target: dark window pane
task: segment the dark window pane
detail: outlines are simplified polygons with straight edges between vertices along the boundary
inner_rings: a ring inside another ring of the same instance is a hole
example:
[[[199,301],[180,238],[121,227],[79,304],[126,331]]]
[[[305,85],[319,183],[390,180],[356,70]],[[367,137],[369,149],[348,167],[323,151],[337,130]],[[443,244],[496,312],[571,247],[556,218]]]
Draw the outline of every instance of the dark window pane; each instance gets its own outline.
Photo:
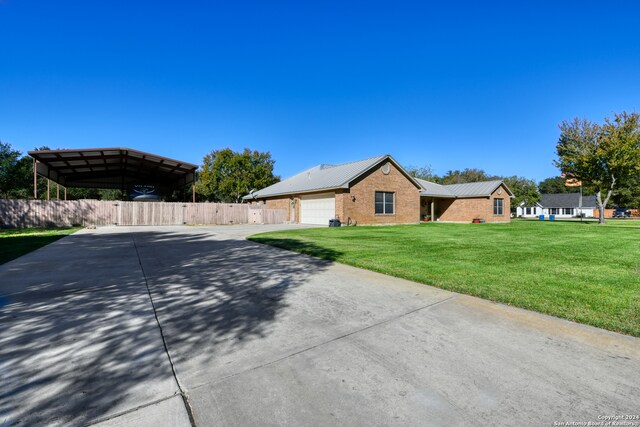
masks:
[[[394,193],[390,192],[375,192],[375,214],[394,214]]]
[[[502,215],[503,213],[503,199],[494,199],[494,205],[493,214],[496,215]]]

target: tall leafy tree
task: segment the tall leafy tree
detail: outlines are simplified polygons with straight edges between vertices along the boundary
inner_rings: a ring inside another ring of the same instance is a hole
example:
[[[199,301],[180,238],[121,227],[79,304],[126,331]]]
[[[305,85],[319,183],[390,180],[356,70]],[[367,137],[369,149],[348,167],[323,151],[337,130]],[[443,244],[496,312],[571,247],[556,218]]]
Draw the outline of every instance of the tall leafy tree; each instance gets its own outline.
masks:
[[[16,167],[16,171],[14,185],[9,194],[9,198],[22,199],[29,199],[33,197],[33,158],[28,155],[25,155],[20,158]],[[47,179],[38,175],[36,182],[37,184],[37,192],[38,198],[43,200],[47,198]],[[35,150],[49,150],[50,148],[46,146],[36,147]],[[51,193],[55,195],[55,183],[51,183]]]
[[[629,181],[640,173],[640,116],[636,113],[627,113],[615,114],[613,119],[606,118],[602,126],[587,120],[575,118],[572,122],[564,121],[559,126],[561,134],[556,147],[558,159],[555,163],[560,169],[568,175],[582,181],[583,185],[595,193],[600,213],[599,222],[604,225],[604,209],[609,201],[614,190]]]
[[[21,154],[20,151],[14,150],[10,144],[0,141],[0,193],[3,198],[7,199],[11,191],[15,188],[16,184],[18,170],[18,166]]]
[[[556,177],[551,177],[547,178],[539,183],[538,187],[541,194],[573,193],[576,192],[576,193],[580,191],[579,187],[567,187],[565,184],[567,179],[562,177],[558,176]]]
[[[470,183],[471,182],[487,181],[497,179],[501,179],[501,177],[487,174],[484,170],[480,169],[472,168],[467,168],[461,171],[459,170],[450,170],[441,178],[440,183],[445,185],[450,184]]]
[[[28,199],[33,197],[33,160],[29,155],[23,156],[17,161],[14,171],[14,174],[12,182],[12,187],[8,193],[8,198],[15,199]]]
[[[514,194],[514,197],[511,202],[512,210],[513,210],[523,202],[529,207],[540,200],[540,194],[535,181],[524,177],[510,176],[503,179],[505,183],[511,190]]]
[[[613,193],[611,198],[612,204],[618,207],[640,208],[640,174],[635,175],[637,176],[631,178],[627,184],[620,187]]]
[[[412,166],[408,166],[404,168],[405,170],[410,176],[428,181],[432,181],[436,182],[439,178],[433,172],[431,165],[427,165],[420,167]]]
[[[220,202],[233,202],[238,203],[242,201],[242,197],[248,194],[250,190],[264,188],[277,182],[281,179],[273,174],[274,161],[269,152],[252,151],[246,147],[243,152],[235,152],[229,148],[215,150],[205,156],[199,175],[196,189],[199,195],[206,200]]]

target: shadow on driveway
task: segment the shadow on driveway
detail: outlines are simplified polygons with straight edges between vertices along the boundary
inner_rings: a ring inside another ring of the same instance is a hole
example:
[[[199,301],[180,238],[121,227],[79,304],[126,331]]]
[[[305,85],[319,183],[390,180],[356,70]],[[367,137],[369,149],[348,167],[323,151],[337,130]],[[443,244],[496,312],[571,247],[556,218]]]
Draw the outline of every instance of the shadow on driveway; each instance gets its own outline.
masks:
[[[160,319],[166,319],[169,345],[175,349],[178,360],[199,352],[203,345],[268,334],[269,325],[286,305],[286,294],[304,282],[307,277],[327,267],[326,260],[297,264],[285,253],[241,240],[219,240],[211,233],[148,231],[129,233],[115,228],[80,232],[0,267],[0,424],[42,425],[86,425],[131,409],[173,396],[179,391],[171,370],[140,266],[139,253]]]
[[[331,263],[327,261],[309,258],[303,262],[289,252],[242,240],[212,240],[209,234],[194,234],[178,239],[165,235],[137,233],[134,237],[162,326],[174,361],[179,364],[195,356],[201,356],[203,363],[215,358],[222,342],[232,343],[231,349],[246,340],[262,337],[268,334],[272,324],[288,305],[286,295],[302,284],[310,277],[326,269]]]

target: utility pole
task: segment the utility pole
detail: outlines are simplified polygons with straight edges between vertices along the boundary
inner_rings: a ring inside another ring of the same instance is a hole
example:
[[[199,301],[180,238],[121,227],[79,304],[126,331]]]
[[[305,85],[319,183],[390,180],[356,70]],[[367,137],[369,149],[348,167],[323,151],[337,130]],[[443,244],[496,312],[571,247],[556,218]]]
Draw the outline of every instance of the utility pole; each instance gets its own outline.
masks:
[[[583,192],[582,181],[580,181],[580,185],[579,202],[579,212],[581,221],[582,223],[583,217],[582,208],[583,196]]]

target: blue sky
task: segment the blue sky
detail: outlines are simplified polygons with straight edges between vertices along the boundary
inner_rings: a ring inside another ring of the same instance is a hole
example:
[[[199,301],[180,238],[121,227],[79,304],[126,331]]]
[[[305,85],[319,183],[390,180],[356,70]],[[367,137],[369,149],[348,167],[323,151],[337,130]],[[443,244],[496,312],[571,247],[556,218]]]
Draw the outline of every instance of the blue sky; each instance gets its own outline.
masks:
[[[276,173],[286,177],[318,163],[340,163],[390,152],[402,165],[431,165],[436,173],[473,166],[498,175],[520,175],[540,180],[558,173],[552,164],[559,122],[577,116],[599,121],[615,112],[640,110],[640,45],[637,34],[639,2],[468,2],[270,2],[54,1],[0,0],[0,139],[23,151],[45,145],[55,148],[126,146],[199,164],[206,153],[218,148],[269,150],[276,161]]]

